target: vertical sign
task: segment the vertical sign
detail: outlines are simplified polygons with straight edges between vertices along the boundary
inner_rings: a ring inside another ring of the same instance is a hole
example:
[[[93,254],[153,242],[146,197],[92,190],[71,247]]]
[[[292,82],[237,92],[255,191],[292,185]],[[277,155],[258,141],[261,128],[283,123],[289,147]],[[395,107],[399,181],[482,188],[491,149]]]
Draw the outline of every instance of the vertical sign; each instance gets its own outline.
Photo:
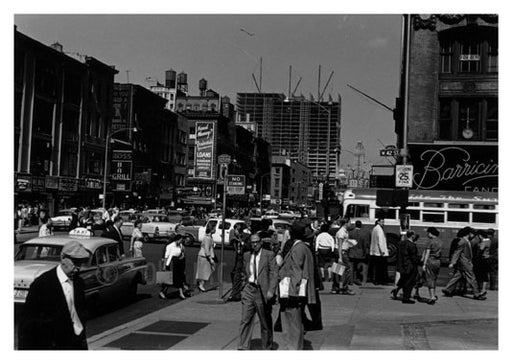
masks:
[[[111,170],[112,188],[113,191],[131,191],[132,159],[132,150],[114,150],[112,158],[112,166]]]
[[[202,122],[196,121],[196,134],[195,159],[194,178],[210,179],[214,179],[214,151],[215,143],[215,122]]]
[[[413,166],[411,165],[396,165],[395,168],[395,187],[412,188],[413,184]]]
[[[230,195],[244,195],[245,193],[245,176],[243,175],[227,175],[227,194]]]

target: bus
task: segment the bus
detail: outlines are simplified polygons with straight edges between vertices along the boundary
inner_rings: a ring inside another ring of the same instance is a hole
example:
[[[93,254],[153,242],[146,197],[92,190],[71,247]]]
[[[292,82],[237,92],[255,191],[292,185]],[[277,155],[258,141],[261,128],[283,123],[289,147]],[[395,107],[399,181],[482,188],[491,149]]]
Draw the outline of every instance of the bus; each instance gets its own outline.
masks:
[[[490,192],[446,191],[419,190],[409,190],[408,205],[404,212],[409,215],[409,228],[421,236],[417,243],[420,253],[424,250],[428,237],[426,231],[429,226],[437,228],[440,233],[439,237],[443,243],[442,256],[441,260],[444,264],[448,263],[450,245],[459,230],[465,226],[469,226],[476,230],[493,228],[497,237],[498,231],[498,193]],[[377,206],[377,188],[355,188],[344,191],[342,204],[344,216],[350,217],[352,222],[360,220],[364,226],[374,226],[377,217],[383,217],[385,222],[384,227],[388,241],[388,246],[390,253],[390,262],[396,258],[396,244],[400,239],[400,207],[385,207]]]

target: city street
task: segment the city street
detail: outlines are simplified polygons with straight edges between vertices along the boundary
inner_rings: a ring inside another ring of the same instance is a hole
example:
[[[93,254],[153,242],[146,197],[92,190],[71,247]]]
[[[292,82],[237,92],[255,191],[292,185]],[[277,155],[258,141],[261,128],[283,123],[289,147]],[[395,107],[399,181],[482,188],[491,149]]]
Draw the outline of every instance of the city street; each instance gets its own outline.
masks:
[[[104,307],[102,312],[88,321],[87,326],[87,337],[91,338],[118,327],[151,314],[158,312],[178,303],[186,306],[188,301],[197,302],[198,297],[193,297],[182,302],[177,295],[177,291],[171,291],[167,300],[163,300],[158,297],[160,287],[150,282],[146,286],[139,285],[138,294],[136,300],[132,302],[121,302],[115,305],[109,305]],[[148,263],[150,275],[150,281],[154,278],[154,268],[159,266],[161,256],[166,243],[148,243],[144,245],[143,251]],[[193,290],[192,295],[196,296],[201,293],[194,287],[194,278],[197,255],[199,246],[186,247],[186,269],[187,279]],[[224,284],[223,293],[225,294],[230,287],[230,274],[234,261],[234,251],[228,247],[224,251],[225,267],[223,271],[223,278]],[[368,292],[381,292],[386,299],[390,287],[375,286],[371,283],[363,287],[354,286],[355,290],[361,294]],[[209,286],[212,290],[208,294],[209,300],[201,306],[215,305],[218,298],[218,290],[214,289],[217,285],[215,276]],[[444,286],[449,278],[449,271],[448,267],[442,267],[438,285]],[[20,234],[19,243],[36,236],[36,232]],[[321,294],[323,298],[330,295],[327,287]],[[219,259],[221,252],[219,246],[215,251]],[[15,320],[19,317],[22,311],[17,310]],[[128,250],[129,243],[125,239],[125,250]],[[392,276],[394,267],[390,266],[389,271]],[[240,305],[229,304],[238,310]],[[338,299],[347,302],[350,298],[343,298]],[[323,307],[324,311],[335,308]],[[57,236],[68,232],[57,232]],[[195,317],[191,316],[189,320],[193,321]],[[397,303],[397,307],[403,307]],[[445,301],[450,299],[441,298]],[[330,283],[326,282],[328,288]]]

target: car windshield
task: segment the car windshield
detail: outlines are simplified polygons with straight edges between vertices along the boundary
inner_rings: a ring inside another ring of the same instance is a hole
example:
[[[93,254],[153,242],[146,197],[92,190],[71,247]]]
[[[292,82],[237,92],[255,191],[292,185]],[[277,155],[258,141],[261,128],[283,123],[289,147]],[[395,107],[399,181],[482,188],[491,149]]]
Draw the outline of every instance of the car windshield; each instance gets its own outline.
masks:
[[[144,223],[153,222],[169,222],[169,220],[167,216],[165,215],[144,215],[140,217],[141,219]]]
[[[63,246],[47,245],[23,245],[15,256],[15,261],[30,260],[58,261],[60,261],[60,254]]]

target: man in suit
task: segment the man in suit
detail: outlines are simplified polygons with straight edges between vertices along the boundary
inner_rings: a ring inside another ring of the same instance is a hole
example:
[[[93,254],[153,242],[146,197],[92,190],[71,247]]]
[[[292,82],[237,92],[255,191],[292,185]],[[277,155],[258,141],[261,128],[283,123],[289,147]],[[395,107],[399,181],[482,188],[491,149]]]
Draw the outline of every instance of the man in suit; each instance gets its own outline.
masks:
[[[367,256],[370,246],[371,234],[369,230],[362,228],[362,222],[358,219],[355,223],[355,228],[349,232],[349,239],[357,240],[358,244],[349,249],[349,256],[353,274],[353,282],[357,285],[365,285],[368,274],[368,260]]]
[[[282,264],[279,270],[279,279],[289,278],[289,298],[280,299],[280,309],[282,324],[282,328],[284,339],[284,348],[290,350],[302,350],[303,346],[304,330],[302,318],[302,313],[305,305],[309,305],[316,304],[316,289],[314,279],[314,258],[309,248],[304,242],[308,236],[308,224],[303,221],[297,221],[292,224],[290,235],[291,235],[290,243],[286,243],[282,253],[284,256]],[[300,289],[302,280],[306,281],[305,296],[300,295]]]
[[[24,312],[18,331],[18,349],[23,350],[88,350],[85,331],[85,299],[84,282],[78,275],[82,262],[89,260],[89,252],[77,241],[71,241],[64,246],[61,252],[61,260],[58,266],[42,274],[31,284],[25,304],[23,308]]]
[[[121,256],[124,256],[124,249],[123,236],[120,229],[123,223],[123,221],[122,217],[118,216],[116,216],[113,221],[113,224],[107,227],[104,231],[101,236],[115,240],[118,242],[119,250]]]
[[[415,235],[415,231],[407,231],[404,239],[399,242],[397,256],[397,269],[400,273],[400,278],[397,284],[397,288],[393,291],[397,292],[399,288],[403,290],[403,294],[402,303],[407,304],[413,304],[416,302],[410,299],[412,290],[415,285],[418,273],[418,265],[420,260],[418,256],[418,250],[416,244],[412,241]],[[396,292],[392,294],[396,297]]]
[[[275,294],[277,283],[277,266],[272,252],[261,248],[262,244],[262,240],[259,234],[254,234],[250,236],[251,252],[247,252],[244,256],[244,260],[246,272],[246,281],[241,295],[242,309],[242,314],[239,333],[239,339],[238,350],[249,350],[256,313],[260,321],[262,348],[266,350],[272,349],[273,338],[272,319],[272,303]]]
[[[445,296],[452,296],[458,281],[462,278],[464,278],[469,286],[473,288],[473,298],[477,300],[485,300],[486,292],[480,292],[474,275],[472,259],[473,255],[469,236],[474,234],[474,230],[470,227],[465,227],[459,231],[457,235],[460,239],[456,249],[451,259],[449,266],[450,269],[456,269],[452,277],[445,287],[442,291]]]

